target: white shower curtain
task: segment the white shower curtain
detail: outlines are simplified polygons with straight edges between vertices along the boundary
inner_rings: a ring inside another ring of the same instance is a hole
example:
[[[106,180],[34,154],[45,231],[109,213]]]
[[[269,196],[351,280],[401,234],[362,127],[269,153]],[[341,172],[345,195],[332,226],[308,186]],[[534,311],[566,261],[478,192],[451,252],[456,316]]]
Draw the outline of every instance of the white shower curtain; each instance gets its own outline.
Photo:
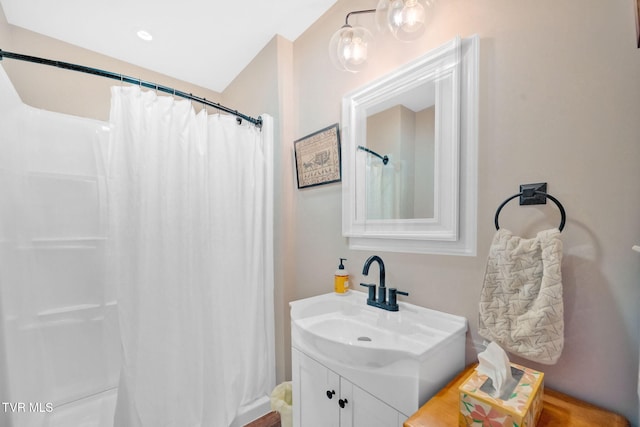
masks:
[[[403,196],[405,192],[404,187],[404,179],[403,166],[401,161],[395,161],[390,157],[389,162],[385,165],[380,159],[369,156],[366,165],[366,190],[367,212],[367,219],[371,220],[390,219],[399,219],[408,217],[405,211]]]
[[[228,426],[240,406],[268,394],[275,384],[273,305],[272,200],[272,118],[265,116],[262,132],[249,123],[238,125],[234,117],[194,112],[190,101],[179,101],[134,87],[112,87],[111,121],[113,126],[109,151],[109,196],[111,252],[114,263],[112,279],[116,282],[122,343],[122,363],[115,419],[116,427],[209,427]]]

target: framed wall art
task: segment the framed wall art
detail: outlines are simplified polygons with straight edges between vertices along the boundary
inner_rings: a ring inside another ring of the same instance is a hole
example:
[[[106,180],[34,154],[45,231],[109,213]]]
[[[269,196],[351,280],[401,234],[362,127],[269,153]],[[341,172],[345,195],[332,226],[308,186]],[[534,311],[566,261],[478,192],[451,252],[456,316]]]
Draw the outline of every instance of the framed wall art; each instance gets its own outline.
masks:
[[[341,167],[340,138],[338,125],[337,123],[294,141],[294,147],[297,178],[298,189],[341,181]]]
[[[640,0],[636,0],[636,23],[637,47],[640,48]]]

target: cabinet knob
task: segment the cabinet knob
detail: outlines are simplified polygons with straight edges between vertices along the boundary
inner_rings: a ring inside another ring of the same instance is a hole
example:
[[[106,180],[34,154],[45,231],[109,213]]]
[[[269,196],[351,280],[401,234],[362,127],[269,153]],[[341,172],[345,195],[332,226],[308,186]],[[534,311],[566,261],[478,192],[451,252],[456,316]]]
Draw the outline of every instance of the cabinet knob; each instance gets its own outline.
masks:
[[[327,390],[326,393],[328,399],[332,399],[333,395],[335,395],[335,391],[333,390]]]
[[[348,402],[348,400],[346,399],[339,399],[339,403],[338,401],[340,407],[342,408],[346,407],[345,406]]]

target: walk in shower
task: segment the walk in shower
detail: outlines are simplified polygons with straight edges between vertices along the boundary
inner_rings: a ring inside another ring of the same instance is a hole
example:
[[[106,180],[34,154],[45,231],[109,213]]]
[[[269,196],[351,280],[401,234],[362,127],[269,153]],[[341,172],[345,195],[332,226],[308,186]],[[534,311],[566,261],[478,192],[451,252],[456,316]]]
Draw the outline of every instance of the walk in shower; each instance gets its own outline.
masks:
[[[140,259],[149,260],[153,248],[144,248],[144,253],[127,248],[127,233],[114,245],[114,228],[138,226],[121,221],[131,216],[129,212],[114,213],[114,207],[127,203],[115,200],[114,181],[109,172],[109,160],[117,156],[112,149],[114,128],[110,123],[40,110],[23,104],[4,71],[0,68],[0,282],[0,427],[113,427],[115,413],[119,411],[117,426],[163,427],[149,424],[149,413],[158,410],[152,405],[177,406],[180,396],[171,396],[171,389],[184,396],[193,412],[218,411],[216,393],[226,386],[236,397],[225,404],[232,427],[239,426],[268,411],[268,393],[275,384],[273,331],[272,268],[270,253],[259,255],[259,268],[250,274],[268,279],[260,281],[262,301],[253,301],[263,318],[246,320],[261,325],[250,340],[263,345],[259,348],[244,345],[245,339],[230,340],[226,335],[237,331],[222,318],[209,315],[207,306],[184,305],[212,294],[228,295],[224,304],[236,304],[235,311],[241,314],[240,301],[215,288],[234,283],[213,283],[198,271],[164,285],[159,277],[156,288],[137,290],[136,285],[162,266],[152,265],[139,275],[114,269],[114,259],[125,256],[135,270],[142,270]],[[169,222],[157,222],[158,233],[181,234],[193,221],[171,217]],[[216,374],[205,359],[199,364],[190,361],[212,358],[218,363],[232,357],[244,361],[220,368],[227,371],[223,384],[216,384]],[[259,197],[265,204],[256,211],[265,215],[258,222],[269,225],[272,189]],[[268,226],[256,247],[268,247],[272,238]],[[182,408],[172,408],[173,421],[165,426],[178,426]],[[204,253],[217,259],[201,259],[201,263],[221,263],[214,250]],[[189,346],[164,339],[173,336],[191,340]],[[138,235],[138,242],[156,242],[156,236]],[[271,162],[270,147],[259,154],[266,163]],[[164,199],[166,189],[158,189],[162,196],[153,195],[150,203]],[[233,373],[233,369],[249,370],[256,382],[246,378],[244,372]],[[200,276],[204,279],[197,292],[190,287]],[[205,247],[226,243],[222,237],[217,242],[204,242]],[[197,326],[216,322],[215,329]],[[257,350],[259,354],[241,354],[248,349]],[[128,200],[145,198],[136,192]],[[228,322],[243,323],[241,319],[229,317]],[[187,318],[171,330],[175,320]],[[193,320],[193,313],[201,313],[203,318]],[[167,380],[157,379],[165,369]],[[133,164],[128,163],[120,167],[120,173]],[[156,325],[162,325],[162,332],[152,331]],[[171,228],[173,223],[183,221],[179,228]],[[123,277],[134,280],[123,286]],[[211,129],[213,120],[203,117]],[[202,204],[205,215],[211,205]],[[203,380],[197,384],[192,379],[202,376]],[[164,260],[176,258],[169,252]],[[159,249],[165,251],[171,240]],[[122,383],[127,390],[123,398]],[[160,394],[162,387],[170,391]],[[138,186],[132,181],[123,184]]]

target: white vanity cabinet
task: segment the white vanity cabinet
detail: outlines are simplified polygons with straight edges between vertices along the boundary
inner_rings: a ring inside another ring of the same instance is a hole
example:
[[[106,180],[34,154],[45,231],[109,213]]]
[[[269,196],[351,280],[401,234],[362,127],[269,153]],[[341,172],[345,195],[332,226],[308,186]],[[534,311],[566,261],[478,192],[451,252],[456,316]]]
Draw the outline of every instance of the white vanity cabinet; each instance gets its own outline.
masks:
[[[401,426],[408,416],[406,416],[309,356],[294,348],[292,354],[293,403],[294,401],[293,422],[294,427],[388,427]]]
[[[398,301],[399,311],[391,312],[367,305],[367,293],[351,290],[347,295],[326,294],[290,302],[291,317],[293,425],[299,427],[398,427],[422,405],[464,368],[467,319]]]

